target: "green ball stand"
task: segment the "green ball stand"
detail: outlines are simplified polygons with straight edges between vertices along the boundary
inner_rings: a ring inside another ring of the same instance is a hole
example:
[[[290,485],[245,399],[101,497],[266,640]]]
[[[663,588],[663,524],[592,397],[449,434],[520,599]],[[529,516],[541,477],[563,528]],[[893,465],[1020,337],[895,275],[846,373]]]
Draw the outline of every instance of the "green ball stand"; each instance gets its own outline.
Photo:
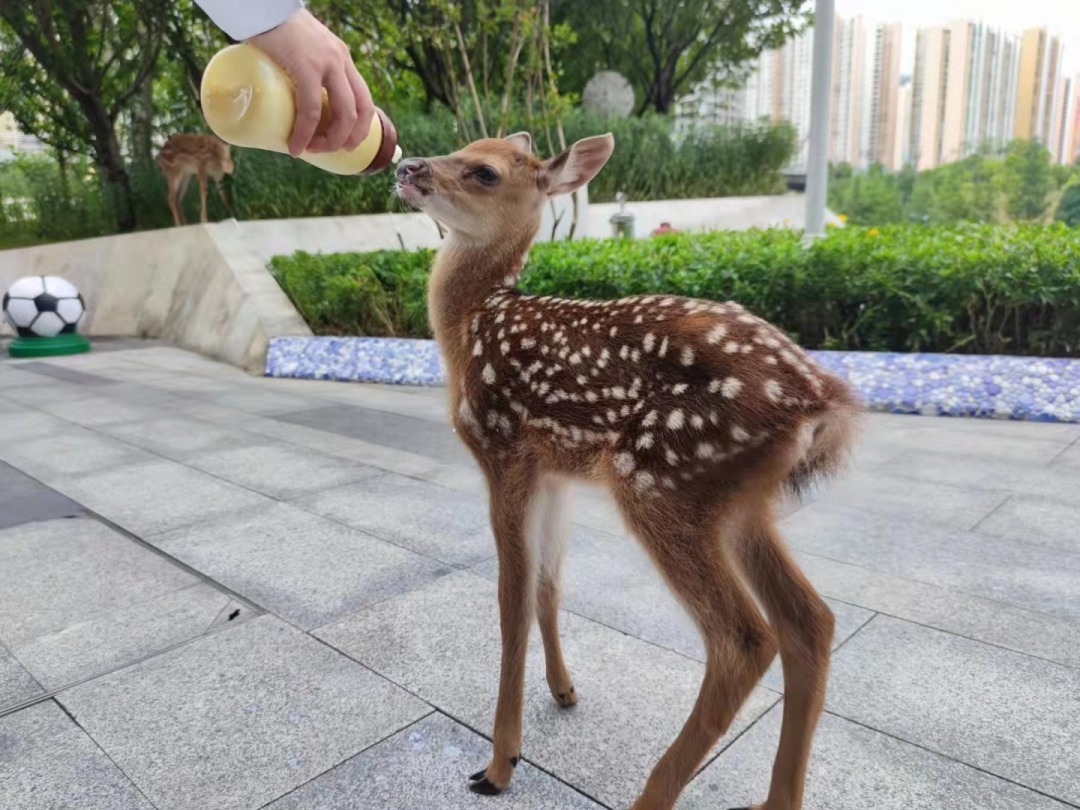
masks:
[[[52,357],[89,352],[91,348],[90,342],[83,336],[78,334],[63,334],[52,337],[14,338],[9,347],[9,353],[12,358]]]

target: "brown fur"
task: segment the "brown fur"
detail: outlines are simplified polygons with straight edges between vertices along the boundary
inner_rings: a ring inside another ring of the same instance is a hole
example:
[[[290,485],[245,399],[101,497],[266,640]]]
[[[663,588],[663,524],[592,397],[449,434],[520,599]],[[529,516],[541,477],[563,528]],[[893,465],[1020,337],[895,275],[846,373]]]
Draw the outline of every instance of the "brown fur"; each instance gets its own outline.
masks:
[[[232,173],[234,169],[229,145],[212,134],[174,134],[165,143],[156,158],[156,162],[166,178],[168,186],[168,201],[176,226],[186,225],[183,213],[183,200],[192,176],[197,177],[199,185],[201,210],[200,222],[207,222],[206,204],[207,178],[213,178],[223,202],[228,208],[229,203],[221,184],[224,176]]]
[[[561,511],[564,480],[579,477],[608,485],[626,521],[701,630],[707,649],[706,672],[697,702],[682,731],[651,774],[634,810],[670,808],[779,650],[783,663],[786,693],[782,735],[765,810],[799,810],[813,731],[822,708],[833,627],[832,614],[790,558],[777,532],[773,508],[780,493],[838,469],[849,446],[858,408],[845,383],[821,370],[780,331],[731,302],[720,304],[671,296],[642,296],[611,302],[572,301],[522,295],[514,289],[547,196],[565,192],[590,180],[612,152],[611,136],[587,139],[545,164],[532,156],[527,136],[485,140],[447,157],[407,161],[398,168],[398,194],[446,225],[450,233],[435,261],[429,292],[430,319],[447,365],[452,421],[489,480],[492,521],[500,563],[499,590],[503,652],[492,761],[472,786],[482,793],[506,788],[520,752],[526,639],[534,612],[538,614],[551,693],[564,707],[577,701],[559,644],[557,626],[560,572],[566,531]]]

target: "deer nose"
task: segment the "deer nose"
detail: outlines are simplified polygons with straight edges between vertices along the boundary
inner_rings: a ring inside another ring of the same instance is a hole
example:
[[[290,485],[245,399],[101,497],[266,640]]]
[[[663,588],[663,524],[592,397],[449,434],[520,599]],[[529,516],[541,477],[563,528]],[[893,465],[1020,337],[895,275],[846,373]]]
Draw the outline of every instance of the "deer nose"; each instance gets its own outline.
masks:
[[[421,158],[410,158],[401,161],[398,165],[396,171],[396,175],[399,180],[410,179],[421,177],[430,177],[431,172],[430,165],[427,161]]]

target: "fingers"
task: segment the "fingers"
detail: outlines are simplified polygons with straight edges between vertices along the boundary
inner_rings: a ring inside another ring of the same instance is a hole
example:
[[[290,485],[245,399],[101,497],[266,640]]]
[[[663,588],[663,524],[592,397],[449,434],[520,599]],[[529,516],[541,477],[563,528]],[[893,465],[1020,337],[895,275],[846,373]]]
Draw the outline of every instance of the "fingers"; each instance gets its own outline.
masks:
[[[289,141],[289,152],[294,158],[308,148],[320,119],[322,107],[322,82],[318,74],[313,70],[305,69],[294,74],[293,79],[296,90],[297,113],[292,134]]]
[[[351,62],[346,65],[346,73],[355,101],[357,117],[353,131],[347,140],[345,146],[350,149],[354,148],[362,142],[370,130],[374,112],[374,106],[370,91],[365,81]]]
[[[357,116],[356,104],[352,90],[343,70],[339,68],[330,71],[323,82],[328,94],[332,117],[330,124],[324,135],[316,135],[309,146],[310,151],[325,151],[330,152],[340,150],[355,128]]]

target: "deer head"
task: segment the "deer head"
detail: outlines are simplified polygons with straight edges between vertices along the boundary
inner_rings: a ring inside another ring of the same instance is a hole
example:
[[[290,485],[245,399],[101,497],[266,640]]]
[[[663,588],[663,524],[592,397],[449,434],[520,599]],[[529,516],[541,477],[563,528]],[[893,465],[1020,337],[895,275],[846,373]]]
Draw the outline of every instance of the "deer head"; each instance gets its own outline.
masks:
[[[531,240],[539,228],[543,203],[549,198],[569,193],[588,183],[606,163],[614,150],[614,138],[610,133],[581,140],[554,157],[543,162],[533,154],[531,135],[523,132],[501,139],[480,140],[448,156],[402,160],[396,171],[396,191],[403,200],[426,213],[456,235],[481,243],[507,239],[510,234],[527,231]]]

